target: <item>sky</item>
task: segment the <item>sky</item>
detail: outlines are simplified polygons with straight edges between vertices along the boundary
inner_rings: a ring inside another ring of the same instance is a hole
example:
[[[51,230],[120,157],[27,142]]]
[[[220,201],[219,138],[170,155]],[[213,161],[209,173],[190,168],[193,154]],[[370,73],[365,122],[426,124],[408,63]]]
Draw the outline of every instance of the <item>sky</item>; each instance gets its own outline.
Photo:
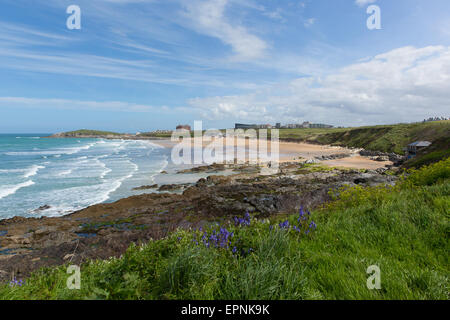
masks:
[[[1,0],[0,8],[0,133],[51,133],[85,128],[127,132],[173,129],[178,124],[192,124],[196,120],[202,120],[204,128],[232,128],[235,123],[300,123],[304,121],[342,126],[357,126],[419,121],[432,116],[450,117],[450,1],[445,0],[112,0]],[[81,29],[69,29],[66,22],[70,15],[66,11],[70,5],[78,5],[81,11]],[[376,5],[380,10],[381,29],[369,30],[366,22],[371,15],[366,12],[370,5]]]

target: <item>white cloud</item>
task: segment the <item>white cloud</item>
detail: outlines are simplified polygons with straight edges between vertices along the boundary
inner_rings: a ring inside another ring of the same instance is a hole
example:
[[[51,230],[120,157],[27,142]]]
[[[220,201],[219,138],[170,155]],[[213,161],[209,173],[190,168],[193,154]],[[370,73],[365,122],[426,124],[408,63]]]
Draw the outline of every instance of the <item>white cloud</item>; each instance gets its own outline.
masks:
[[[314,18],[308,18],[310,19],[306,19],[304,22],[304,26],[308,28],[312,26],[316,21],[316,19]]]
[[[39,108],[59,110],[103,110],[108,111],[131,112],[150,112],[154,113],[159,112],[167,112],[171,109],[165,106],[158,107],[154,106],[131,103],[127,102],[113,101],[106,101],[102,102],[96,101],[87,101],[64,99],[46,99],[38,98],[16,97],[0,97],[0,108],[9,108],[13,107],[28,108]]]
[[[191,25],[197,32],[220,39],[224,43],[231,46],[236,55],[236,60],[245,60],[259,58],[263,55],[268,46],[262,39],[252,34],[243,26],[237,23],[232,23],[228,21],[225,15],[225,10],[228,4],[228,0],[193,0],[185,3],[185,9],[184,16],[189,20]]]
[[[431,46],[426,48],[403,47],[374,57],[364,62],[353,64],[322,77],[299,78],[288,83],[283,87],[279,86],[252,94],[243,95],[192,99],[188,102],[200,115],[209,119],[220,119],[273,122],[277,121],[292,122],[306,120],[329,123],[337,125],[360,125],[374,123],[410,122],[434,115],[448,116],[450,96],[450,47],[438,46]]]

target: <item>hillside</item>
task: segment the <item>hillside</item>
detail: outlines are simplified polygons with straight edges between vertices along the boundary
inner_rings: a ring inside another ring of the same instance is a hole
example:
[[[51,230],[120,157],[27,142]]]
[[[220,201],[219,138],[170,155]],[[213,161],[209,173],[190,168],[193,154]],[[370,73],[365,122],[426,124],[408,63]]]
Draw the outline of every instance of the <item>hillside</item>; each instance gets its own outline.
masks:
[[[80,138],[89,137],[87,138],[94,137],[98,137],[117,136],[121,136],[125,134],[120,134],[120,133],[105,131],[93,130],[81,129],[81,130],[59,133],[53,135],[50,137],[75,137]]]
[[[450,137],[446,136],[435,140],[431,146],[419,152],[417,157],[410,160],[404,163],[403,167],[408,168],[418,168],[425,165],[431,164],[450,157]]]
[[[425,140],[433,142],[441,139],[450,137],[450,121],[438,121],[434,122],[374,126],[352,128],[314,129],[280,129],[280,139],[287,141],[307,142],[357,148],[363,148],[367,150],[386,152],[394,152],[398,154],[404,154],[404,149],[408,144],[418,140]],[[445,144],[440,146],[445,149]]]

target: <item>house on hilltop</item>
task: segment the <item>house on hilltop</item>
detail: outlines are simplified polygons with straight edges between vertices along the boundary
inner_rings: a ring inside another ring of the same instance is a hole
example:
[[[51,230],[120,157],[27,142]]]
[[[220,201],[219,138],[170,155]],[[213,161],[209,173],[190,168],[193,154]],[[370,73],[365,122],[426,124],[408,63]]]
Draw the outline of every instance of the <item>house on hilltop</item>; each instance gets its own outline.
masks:
[[[178,125],[176,128],[176,130],[186,130],[191,131],[191,126],[189,125]]]

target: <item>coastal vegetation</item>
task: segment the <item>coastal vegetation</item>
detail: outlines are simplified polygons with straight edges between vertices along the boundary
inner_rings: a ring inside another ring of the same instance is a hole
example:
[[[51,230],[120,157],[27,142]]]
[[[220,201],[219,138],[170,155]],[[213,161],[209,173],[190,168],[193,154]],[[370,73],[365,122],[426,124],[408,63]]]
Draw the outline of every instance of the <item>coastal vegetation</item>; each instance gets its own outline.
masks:
[[[100,136],[119,136],[123,134],[113,132],[96,130],[92,130],[83,129],[79,130],[73,131],[57,134],[58,136],[69,137],[80,137],[87,136],[91,137]]]
[[[403,155],[405,146],[415,141],[422,140],[433,142],[447,137],[447,145],[442,144],[440,149],[449,149],[448,140],[450,133],[450,121],[441,121],[418,123],[386,125],[350,128],[314,129],[280,129],[280,139],[295,142],[305,142],[340,146],[344,147],[361,148],[368,150],[384,152],[392,152]]]
[[[448,158],[437,163],[425,166],[418,170],[411,170],[394,186],[348,187],[330,191],[333,200],[310,212],[303,208],[300,212],[257,219],[246,214],[221,224],[212,223],[204,229],[186,230],[179,229],[163,239],[151,241],[143,245],[132,245],[122,257],[103,260],[88,261],[81,266],[81,290],[67,290],[67,266],[46,268],[35,272],[28,279],[18,279],[0,287],[0,299],[448,299],[449,252],[450,162]],[[381,268],[381,290],[369,290],[366,285],[368,275],[365,270],[373,264]]]

